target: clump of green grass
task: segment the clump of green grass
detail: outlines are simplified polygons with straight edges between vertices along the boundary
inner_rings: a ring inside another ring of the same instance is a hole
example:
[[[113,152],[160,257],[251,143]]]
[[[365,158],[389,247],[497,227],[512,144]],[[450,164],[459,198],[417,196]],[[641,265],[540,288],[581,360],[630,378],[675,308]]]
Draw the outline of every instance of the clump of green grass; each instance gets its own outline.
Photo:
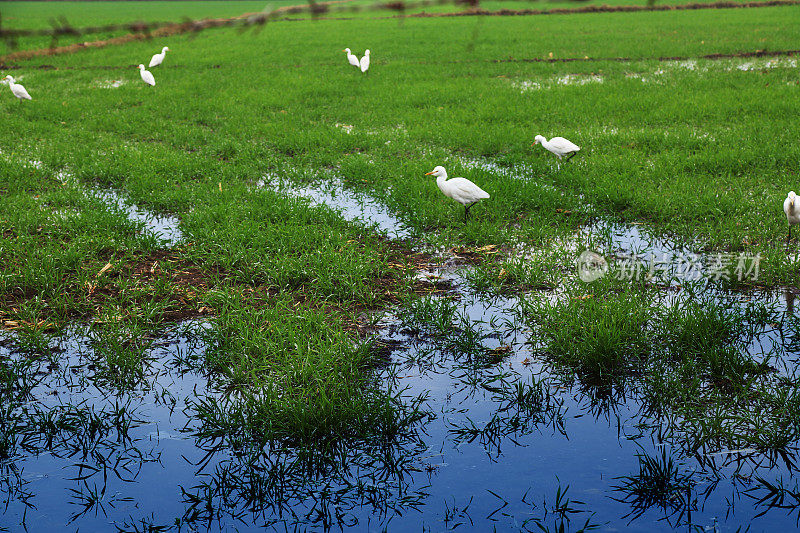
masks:
[[[433,338],[436,349],[448,354],[452,354],[476,368],[493,366],[503,359],[506,352],[488,348],[485,344],[486,339],[492,338],[496,326],[495,321],[511,320],[513,312],[501,313],[500,318],[492,318],[488,324],[473,321],[470,317],[467,309],[461,306],[457,299],[435,296],[428,296],[420,298],[410,297],[401,309],[400,316],[405,326],[419,334]]]
[[[458,302],[445,297],[423,297],[421,298],[412,298],[402,309],[401,317],[407,326],[421,332],[438,336],[444,337],[453,332],[458,316]]]
[[[613,381],[640,371],[644,362],[650,357],[654,350],[652,340],[647,333],[653,329],[653,320],[656,312],[651,298],[645,293],[630,286],[612,297],[587,293],[570,296],[565,304],[550,301],[544,298],[535,301],[524,312],[545,339],[545,353],[561,364],[574,368],[583,381],[595,384]]]
[[[724,308],[719,305],[715,305],[713,301],[707,301],[699,299],[683,300],[667,308],[664,319],[667,349],[687,357],[700,356],[711,351],[719,349],[729,345],[743,336],[747,327],[747,317],[744,311],[738,308]]]
[[[532,291],[551,290],[559,285],[564,274],[558,262],[550,258],[530,261],[512,256],[505,260],[485,261],[477,265],[468,274],[467,278],[472,289],[478,292],[508,294]]]
[[[398,409],[393,398],[380,391],[367,377],[372,363],[367,345],[358,345],[334,316],[295,304],[288,294],[277,295],[273,301],[256,309],[243,305],[241,294],[229,293],[215,295],[214,306],[218,313],[214,328],[207,331],[209,348],[205,355],[204,365],[230,394],[223,400],[209,399],[196,405],[198,415],[203,421],[204,432],[217,435],[230,434],[247,435],[261,442],[274,440],[303,446],[328,439],[351,438],[360,435],[383,435],[387,437],[397,433],[405,422],[396,417]]]
[[[97,367],[95,378],[96,383],[105,385],[119,391],[127,391],[146,386],[145,376],[148,365],[148,351],[152,344],[152,338],[136,324],[129,324],[126,328],[114,321],[97,328],[92,332],[94,357]]]

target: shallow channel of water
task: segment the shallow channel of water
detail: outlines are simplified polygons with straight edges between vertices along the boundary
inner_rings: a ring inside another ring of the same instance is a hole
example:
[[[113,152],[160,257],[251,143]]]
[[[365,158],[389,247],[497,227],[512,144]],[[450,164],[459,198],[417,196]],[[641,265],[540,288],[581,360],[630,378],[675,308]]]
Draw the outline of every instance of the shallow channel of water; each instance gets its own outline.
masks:
[[[123,212],[129,220],[143,224],[146,231],[168,245],[173,246],[183,241],[184,237],[179,227],[180,222],[177,217],[161,215],[157,215],[132,203],[118,192],[112,189],[93,189],[89,194],[100,200],[112,208]]]
[[[293,184],[288,182],[281,182],[278,186],[278,190],[284,194],[295,197],[304,198],[311,201],[312,205],[324,205],[339,213],[344,219],[371,227],[393,239],[405,239],[412,236],[412,230],[396,217],[392,213],[384,204],[368,195],[363,193],[347,189],[339,179],[332,178],[321,183],[302,185]]]

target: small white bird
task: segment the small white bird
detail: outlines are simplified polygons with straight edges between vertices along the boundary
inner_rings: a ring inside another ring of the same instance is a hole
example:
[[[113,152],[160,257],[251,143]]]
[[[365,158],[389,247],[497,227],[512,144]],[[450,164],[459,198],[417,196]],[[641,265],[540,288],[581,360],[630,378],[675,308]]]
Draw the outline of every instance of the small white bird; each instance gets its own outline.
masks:
[[[18,98],[20,103],[21,103],[23,99],[33,100],[27,91],[21,84],[17,84],[12,76],[8,75],[4,79],[4,81],[7,80],[12,93]]]
[[[360,67],[360,64],[358,58],[353,54],[349,48],[344,49],[344,50],[347,54],[348,63],[356,67]]]
[[[363,73],[367,73],[365,72],[369,69],[370,61],[370,51],[371,50],[367,49],[363,58],[361,58],[360,63],[360,68],[362,72]]]
[[[163,61],[165,59],[165,55],[169,48],[165,46],[160,53],[153,55],[149,64],[149,68],[160,65]]]
[[[786,215],[789,226],[789,231],[787,239],[787,247],[791,238],[791,226],[800,224],[800,206],[797,205],[796,200],[796,194],[794,191],[790,191],[784,202],[783,208]]]
[[[461,177],[453,178],[448,180],[445,168],[441,166],[436,166],[434,170],[425,174],[435,176],[437,185],[444,195],[460,203],[465,206],[465,223],[467,222],[469,209],[480,200],[490,198],[490,195],[469,180]]]
[[[141,79],[147,84],[153,86],[155,85],[155,81],[152,73],[146,70],[143,64],[140,64],[138,67],[140,71]]]
[[[560,159],[564,156],[568,154],[567,161],[569,161],[581,148],[570,141],[562,137],[552,137],[549,142],[543,135],[536,135],[534,145],[540,144],[547,150],[554,154]]]

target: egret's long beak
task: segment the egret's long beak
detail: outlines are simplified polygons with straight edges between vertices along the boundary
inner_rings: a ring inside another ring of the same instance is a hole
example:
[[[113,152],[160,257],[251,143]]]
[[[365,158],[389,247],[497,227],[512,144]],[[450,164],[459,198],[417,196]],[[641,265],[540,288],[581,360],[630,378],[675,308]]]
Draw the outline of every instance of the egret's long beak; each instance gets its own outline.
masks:
[[[433,175],[434,173],[434,171],[432,171],[425,174],[426,175]]]
[[[531,145],[532,147],[537,145],[538,143],[538,141],[536,141]]]

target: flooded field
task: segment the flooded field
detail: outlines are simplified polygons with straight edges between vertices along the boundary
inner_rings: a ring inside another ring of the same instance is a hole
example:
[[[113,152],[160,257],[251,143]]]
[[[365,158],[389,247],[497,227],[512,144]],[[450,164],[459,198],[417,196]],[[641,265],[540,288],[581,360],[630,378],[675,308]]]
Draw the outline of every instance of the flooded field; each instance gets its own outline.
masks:
[[[245,2],[203,3],[5,2],[1,9],[5,47],[0,95],[0,518],[0,532],[101,531],[474,531],[567,532],[600,531],[774,532],[800,529],[800,371],[800,251],[794,207],[798,182],[798,1],[637,6],[630,0],[537,13],[510,2],[465,5],[448,0],[441,4],[361,2],[272,7]],[[157,85],[146,83],[137,66],[146,65]],[[344,47],[366,61],[355,68]]]
[[[748,523],[753,531],[792,528],[797,519],[796,434],[792,430],[778,448],[737,435],[692,426],[681,411],[655,404],[650,363],[607,379],[565,362],[537,316],[581,298],[568,289],[501,296],[474,290],[472,264],[441,250],[415,276],[437,288],[428,295],[373,315],[362,338],[377,358],[372,380],[408,413],[408,429],[390,441],[343,443],[322,453],[239,440],[214,428],[227,404],[237,402],[237,393],[214,389],[216,381],[200,363],[216,321],[182,323],[154,337],[106,331],[95,326],[78,326],[37,349],[12,332],[2,334],[1,351],[5,420],[3,450],[5,522],[38,530],[71,526],[101,530],[112,526],[124,531],[224,529],[255,530],[265,526],[335,530],[350,528],[422,530],[582,530],[670,531],[676,528],[730,532]],[[584,247],[611,262],[631,257],[650,265],[653,260],[689,256],[691,269],[655,273],[667,277],[650,292],[654,309],[692,309],[698,303],[742,324],[725,342],[741,357],[761,369],[751,376],[771,392],[796,381],[800,347],[793,292],[739,293],[716,288],[705,276],[712,260],[633,226],[596,224],[581,229],[565,247],[573,254]],[[283,188],[284,194],[305,198],[396,239],[411,234],[377,199],[350,194],[339,183]],[[142,358],[141,371],[129,375],[116,359],[132,352]],[[733,412],[721,418],[733,427],[737,418]],[[657,311],[650,321],[668,319]]]

